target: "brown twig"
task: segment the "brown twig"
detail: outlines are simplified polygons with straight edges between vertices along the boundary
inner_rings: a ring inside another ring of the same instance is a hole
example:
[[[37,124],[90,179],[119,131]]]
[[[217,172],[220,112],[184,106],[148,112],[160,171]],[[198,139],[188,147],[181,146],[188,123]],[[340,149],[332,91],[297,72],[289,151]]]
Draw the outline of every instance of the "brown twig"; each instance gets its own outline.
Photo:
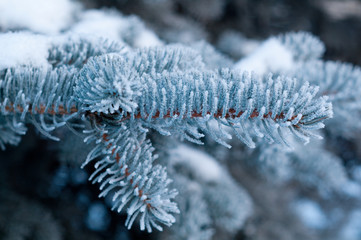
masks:
[[[66,115],[75,113],[79,111],[75,106],[72,106],[69,112],[63,105],[59,105],[57,110],[53,104],[51,107],[47,109],[47,114],[54,115]],[[102,118],[112,120],[120,113],[108,114],[87,111],[84,115],[95,118],[99,124],[102,120]],[[241,111],[236,114],[236,110],[234,108],[230,108],[223,117],[226,119],[235,119],[240,117],[246,112]],[[163,115],[163,119],[171,118],[175,116],[180,116],[180,111],[173,111],[172,115],[171,112],[167,111],[167,113]],[[40,107],[35,107],[35,112],[39,114],[45,114],[45,105],[40,105]],[[203,112],[192,111],[191,118],[203,117]],[[5,106],[5,110],[9,112],[15,112],[14,104],[10,104]],[[285,118],[285,114],[282,112],[271,119],[275,121]],[[132,117],[131,113],[127,113],[122,119],[118,120],[118,122],[122,122],[131,119]],[[212,115],[215,118],[221,118],[223,115],[223,109],[221,109]],[[249,118],[253,119],[254,118],[259,117],[259,113],[257,109],[254,109]],[[134,115],[134,119],[145,119],[149,117],[149,115],[142,116],[140,112]],[[153,119],[158,119],[160,116],[160,111],[156,111],[152,118]],[[265,114],[264,113],[263,118],[272,118],[272,112],[269,112]],[[17,112],[23,112],[24,108],[18,105],[16,108]],[[32,105],[29,105],[28,112],[33,114],[33,109]],[[294,115],[290,119],[286,119],[286,121],[292,121],[298,116]],[[187,114],[186,112],[183,117],[185,119]],[[207,111],[207,115],[211,114]],[[300,126],[294,125],[296,127]],[[120,108],[120,112],[122,111]]]
[[[116,148],[113,148],[111,156],[115,158],[116,161],[119,165],[120,157],[120,156],[117,152],[114,157],[115,149]],[[148,209],[153,208],[153,207],[150,203],[146,202],[150,200],[151,199],[147,197],[147,198],[142,201],[146,204],[146,205]],[[101,136],[104,143],[106,143],[109,141],[108,136],[109,135],[105,133]],[[128,177],[131,173],[129,172],[129,168],[125,168],[125,177]],[[143,195],[143,191],[141,188],[139,191],[139,197],[141,198]],[[112,145],[112,143],[109,143],[107,146],[108,150]],[[133,184],[133,178],[132,178],[129,180],[130,184]],[[120,167],[120,170],[124,168],[123,163]],[[136,189],[138,187],[137,183],[133,188],[134,189]]]
[[[74,106],[71,107],[69,112],[63,105],[59,105],[57,110],[56,110],[54,105],[51,106],[51,107],[47,109],[47,114],[54,115],[65,115],[72,114],[78,112],[78,109]],[[45,112],[46,106],[44,105],[40,105],[40,107],[36,107],[33,109],[33,107],[30,103],[28,110],[28,113],[33,113],[33,110],[39,114],[44,114]],[[24,110],[24,108],[18,105],[15,108],[13,104],[8,104],[10,105],[5,106],[5,110],[9,112],[14,112],[18,111],[19,112],[23,112]]]

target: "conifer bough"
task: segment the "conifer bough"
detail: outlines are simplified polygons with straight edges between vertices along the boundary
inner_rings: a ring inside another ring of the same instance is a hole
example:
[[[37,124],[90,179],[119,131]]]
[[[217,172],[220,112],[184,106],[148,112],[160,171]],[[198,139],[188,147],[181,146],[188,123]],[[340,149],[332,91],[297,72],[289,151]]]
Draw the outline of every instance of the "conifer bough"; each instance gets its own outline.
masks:
[[[317,136],[313,131],[324,127],[323,121],[332,116],[332,107],[326,96],[317,96],[318,87],[305,83],[300,86],[296,80],[282,76],[263,78],[229,69],[211,70],[206,69],[199,56],[190,48],[179,46],[169,46],[127,51],[113,44],[104,44],[99,49],[82,39],[63,46],[55,46],[49,50],[49,68],[21,66],[0,71],[0,144],[18,144],[20,135],[26,134],[26,123],[31,123],[42,133],[51,139],[60,140],[49,133],[57,128],[65,125],[72,129],[82,123],[86,137],[83,141],[96,143],[82,166],[94,161],[95,170],[89,179],[100,184],[100,196],[113,195],[113,209],[120,211],[126,207],[128,218],[125,224],[130,228],[137,217],[140,217],[140,227],[150,232],[153,227],[162,230],[162,224],[169,226],[175,222],[174,214],[179,212],[174,200],[178,191],[169,188],[171,182],[164,167],[154,164],[157,155],[153,153],[152,142],[146,138],[148,129],[153,129],[164,135],[174,135],[202,145],[201,138],[206,134],[225,146],[230,147],[226,140],[231,138],[230,129],[243,142],[250,147],[255,147],[254,137],[260,137],[272,142],[288,145],[288,135],[293,135],[305,142],[312,136]]]

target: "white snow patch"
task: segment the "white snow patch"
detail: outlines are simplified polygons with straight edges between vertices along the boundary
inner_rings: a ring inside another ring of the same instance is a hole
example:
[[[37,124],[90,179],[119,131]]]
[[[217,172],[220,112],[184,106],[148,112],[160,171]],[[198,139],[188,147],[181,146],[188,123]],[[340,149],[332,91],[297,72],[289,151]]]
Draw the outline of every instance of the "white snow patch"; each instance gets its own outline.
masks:
[[[119,33],[120,33],[121,29],[126,27],[126,24],[122,17],[114,11],[106,11],[108,12],[97,10],[89,10],[82,13],[79,18],[81,20],[71,28],[71,31],[77,33],[81,35],[90,35],[107,38],[114,41],[118,41],[121,40]]]
[[[342,189],[344,193],[348,195],[349,197],[353,197],[357,198],[361,197],[361,185],[360,187],[359,183],[352,181],[348,181],[343,187]]]
[[[260,45],[260,42],[256,40],[246,39],[245,38],[245,42],[242,45],[242,54],[244,55],[248,55],[255,51]]]
[[[114,11],[110,10],[88,10],[83,13],[80,17],[80,21],[73,26],[70,30],[75,33],[95,36],[100,37],[107,38],[114,41],[124,42],[131,41],[130,44],[136,47],[147,47],[154,46],[163,45],[162,41],[152,32],[146,28],[140,20],[133,16],[129,17],[122,16],[119,12]]]
[[[68,0],[0,0],[0,27],[7,29],[21,29],[25,28],[35,32],[51,34],[55,34],[69,26],[72,22],[75,12],[80,9],[80,5],[74,1]]]
[[[283,46],[278,40],[274,38],[270,38],[261,44],[256,50],[246,57],[237,62],[234,67],[236,70],[254,72],[260,75],[266,74],[270,72],[277,72],[290,70],[295,64],[293,59],[292,52]]]
[[[173,163],[178,163],[180,162],[185,164],[192,169],[196,177],[198,177],[204,181],[207,182],[217,181],[221,179],[222,175],[222,169],[215,159],[209,155],[203,152],[183,144],[181,144],[176,148],[171,150],[170,152]]]
[[[144,30],[139,32],[137,37],[135,38],[133,43],[134,47],[141,48],[145,47],[162,46],[163,44],[163,43],[156,35],[156,34],[149,30],[144,28]]]
[[[345,225],[341,231],[338,239],[349,240],[359,240],[361,235],[361,211],[359,208],[351,213]]]
[[[328,222],[327,218],[325,214],[319,205],[319,204],[311,200],[307,199],[303,199],[296,201],[292,206],[294,211],[304,224],[309,227],[315,229],[321,229],[325,228]]]
[[[236,31],[225,30],[227,31],[223,32],[218,40],[217,45],[219,49],[223,52],[228,54],[234,57],[238,57],[245,56],[250,54],[254,51],[260,46],[260,42],[257,40],[249,39],[247,38],[242,34]]]
[[[0,34],[0,70],[7,68],[23,65],[37,67],[48,66],[49,64],[47,61],[48,54],[48,50],[51,45],[49,38],[41,35],[37,35],[26,32],[18,32],[16,33],[10,33]]]

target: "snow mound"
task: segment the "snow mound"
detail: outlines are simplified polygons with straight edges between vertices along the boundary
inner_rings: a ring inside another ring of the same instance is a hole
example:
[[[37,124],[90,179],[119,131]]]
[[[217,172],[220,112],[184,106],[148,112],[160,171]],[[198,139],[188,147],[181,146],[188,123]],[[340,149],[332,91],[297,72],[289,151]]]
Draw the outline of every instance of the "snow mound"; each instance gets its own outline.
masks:
[[[270,72],[278,72],[290,70],[294,66],[294,62],[292,53],[275,38],[271,38],[263,43],[253,52],[248,56],[240,60],[234,67],[236,70],[254,72],[260,75],[266,74]]]
[[[80,5],[70,0],[19,0],[0,0],[0,27],[7,29],[28,29],[38,33],[55,34],[66,28],[72,23],[75,12],[80,9]]]
[[[79,18],[79,22],[74,25],[70,30],[71,32],[83,35],[88,35],[106,38],[114,41],[125,42],[134,47],[147,47],[163,45],[162,41],[151,31],[145,27],[142,21],[138,18],[134,16],[124,16],[110,9],[103,10],[89,10],[84,12]]]
[[[0,70],[7,68],[18,66],[22,66],[47,67],[49,64],[47,60],[48,55],[48,51],[51,46],[51,43],[49,38],[41,35],[37,35],[26,32],[20,32],[16,33],[10,33],[0,34]]]
[[[223,174],[221,167],[215,159],[209,155],[203,152],[188,146],[184,144],[180,144],[180,145],[170,151],[171,157],[174,163],[180,162],[185,164],[197,173],[197,177],[206,182],[217,182],[222,179]]]

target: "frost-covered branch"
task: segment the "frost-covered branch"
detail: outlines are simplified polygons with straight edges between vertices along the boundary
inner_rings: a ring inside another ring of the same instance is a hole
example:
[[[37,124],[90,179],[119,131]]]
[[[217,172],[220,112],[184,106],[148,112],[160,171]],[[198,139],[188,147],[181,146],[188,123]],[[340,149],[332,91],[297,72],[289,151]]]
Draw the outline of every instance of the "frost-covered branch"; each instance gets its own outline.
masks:
[[[314,98],[319,88],[311,86],[307,83],[300,87],[295,80],[283,77],[275,78],[269,77],[265,83],[254,75],[240,74],[234,71],[223,70],[219,72],[205,71],[183,71],[177,70],[170,72],[165,70],[158,74],[156,69],[148,69],[142,75],[127,63],[126,59],[120,55],[105,55],[99,58],[95,58],[85,65],[81,72],[75,88],[82,110],[89,111],[99,116],[99,120],[115,124],[128,120],[132,121],[139,120],[144,126],[153,128],[165,135],[170,135],[175,131],[180,132],[186,138],[196,142],[203,136],[195,128],[199,129],[211,135],[216,140],[228,146],[222,139],[230,137],[222,130],[221,125],[216,132],[208,126],[208,122],[214,119],[221,124],[233,128],[237,136],[250,147],[254,147],[254,143],[250,137],[253,133],[259,137],[265,137],[272,142],[284,142],[282,129],[287,129],[307,142],[310,130],[323,128],[322,121],[332,116],[332,109],[326,97]],[[254,132],[245,129],[245,124],[252,124]]]
[[[166,169],[154,163],[157,156],[153,154],[152,143],[146,138],[149,129],[154,129],[163,135],[174,135],[202,145],[201,138],[206,134],[225,146],[230,147],[226,140],[232,138],[227,129],[231,129],[236,136],[249,147],[255,147],[254,136],[264,138],[268,141],[289,145],[287,135],[293,135],[305,142],[315,135],[313,131],[324,127],[323,121],[332,116],[332,107],[326,96],[317,96],[318,88],[307,83],[299,84],[297,80],[282,76],[276,77],[261,77],[228,69],[208,69],[215,61],[208,63],[201,58],[214,54],[211,50],[200,52],[188,47],[177,45],[139,49],[124,49],[118,44],[105,41],[65,37],[58,39],[45,39],[44,51],[35,64],[11,65],[0,71],[0,96],[1,130],[8,139],[1,139],[1,145],[8,143],[17,144],[19,135],[25,134],[27,123],[33,124],[44,135],[55,140],[60,140],[49,133],[64,124],[72,129],[72,124],[76,123],[87,129],[82,132],[88,136],[83,141],[96,143],[83,165],[93,161],[96,169],[89,179],[95,183],[99,183],[101,191],[100,196],[113,195],[113,209],[120,211],[126,208],[128,215],[126,225],[130,228],[137,217],[140,217],[140,229],[151,231],[153,227],[162,230],[161,224],[169,226],[175,222],[175,214],[179,211],[174,201],[177,191],[167,188],[171,181],[167,175]],[[230,179],[222,188],[222,190],[234,185]],[[220,204],[218,199],[214,198],[214,204]],[[10,127],[11,131],[5,131],[5,127]]]

